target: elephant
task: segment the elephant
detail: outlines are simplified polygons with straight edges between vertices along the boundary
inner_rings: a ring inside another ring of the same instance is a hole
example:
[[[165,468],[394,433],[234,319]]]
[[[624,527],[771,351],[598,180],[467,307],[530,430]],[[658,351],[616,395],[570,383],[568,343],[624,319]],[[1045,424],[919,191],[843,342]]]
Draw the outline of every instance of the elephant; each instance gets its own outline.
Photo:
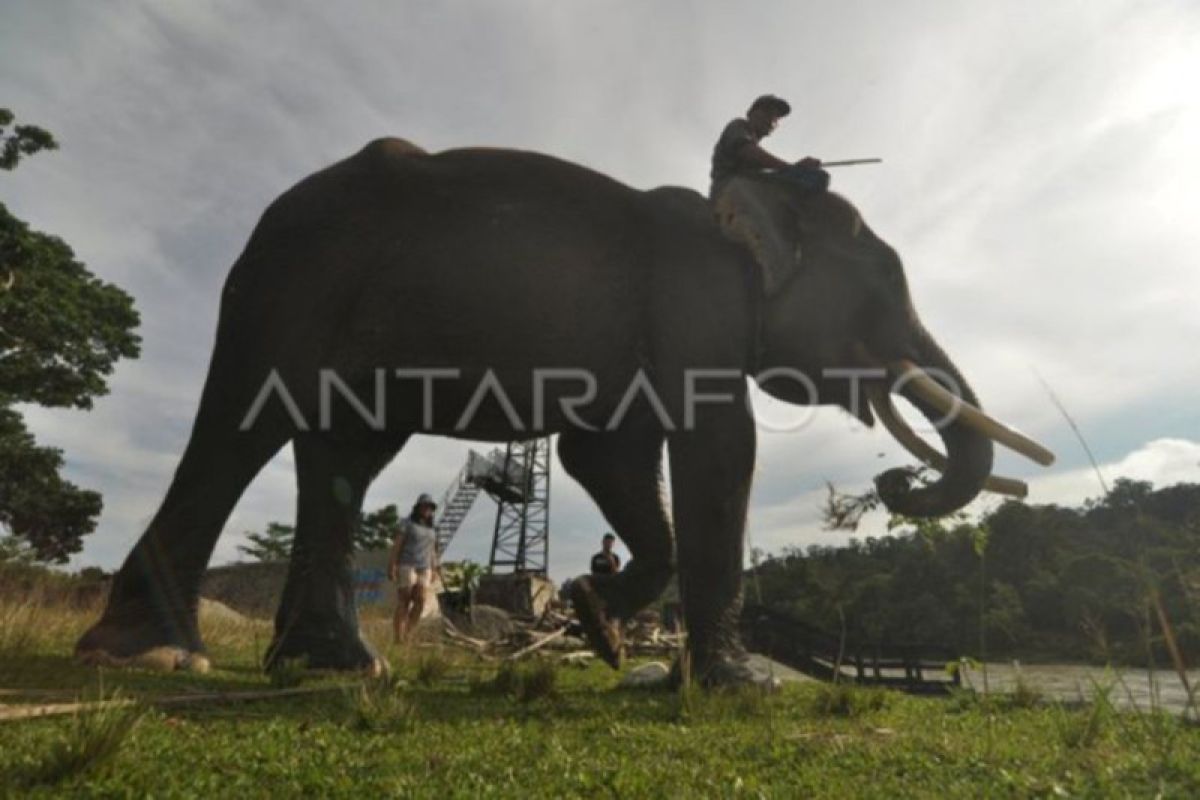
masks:
[[[189,440],[160,507],[116,574],[102,615],[75,646],[79,658],[124,661],[149,654],[178,668],[204,669],[208,663],[197,625],[198,588],[223,526],[248,483],[286,443],[293,446],[298,492],[295,540],[266,663],[303,656],[310,667],[376,671],[386,666],[359,633],[350,567],[352,535],[368,485],[416,433],[498,442],[557,434],[561,466],[585,489],[632,554],[625,571],[575,580],[573,594],[592,646],[612,664],[619,664],[619,623],[654,601],[676,573],[679,578],[692,674],[706,686],[755,681],[738,636],[747,513],[757,439],[748,381],[788,404],[841,406],[869,426],[877,413],[903,444],[943,474],[931,483],[912,485],[910,471],[894,468],[875,480],[883,503],[896,514],[933,517],[959,509],[985,489],[1020,492],[1020,482],[991,475],[994,441],[1045,463],[1049,452],[984,414],[962,374],[918,320],[898,254],[869,228],[851,203],[836,193],[807,190],[771,173],[736,179],[715,207],[698,192],[672,186],[640,191],[578,164],[531,152],[480,147],[431,153],[401,138],[384,138],[295,184],[267,207],[224,283],[212,356]],[[894,389],[937,425],[945,456],[912,433],[890,403]],[[664,449],[669,460],[669,508],[663,474]],[[865,378],[849,381],[840,370],[856,370]]]

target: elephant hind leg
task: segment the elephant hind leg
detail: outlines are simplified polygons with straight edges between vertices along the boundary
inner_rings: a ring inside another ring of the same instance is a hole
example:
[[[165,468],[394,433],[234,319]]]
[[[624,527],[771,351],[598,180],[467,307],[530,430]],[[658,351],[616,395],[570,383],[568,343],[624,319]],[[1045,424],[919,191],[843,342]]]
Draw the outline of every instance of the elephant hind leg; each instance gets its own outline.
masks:
[[[74,651],[79,659],[88,662],[203,671],[207,666],[197,620],[200,583],[224,524],[244,490],[291,434],[284,426],[268,423],[240,432],[234,422],[216,424],[202,413],[160,508],[114,577],[103,617],[80,638]]]
[[[594,649],[614,667],[620,664],[619,621],[628,619],[659,597],[674,572],[672,525],[664,503],[661,469],[663,433],[649,423],[611,432],[599,433],[572,431],[560,435],[559,455],[565,469],[585,488],[632,555],[629,564],[617,575],[584,576],[575,580],[571,597]]]
[[[264,662],[268,668],[281,659],[304,658],[310,668],[381,671],[385,663],[361,637],[358,624],[351,563],[354,530],[358,523],[364,497],[371,482],[403,446],[408,433],[377,433],[347,441],[326,433],[304,433],[294,440],[299,497],[295,538],[287,580],[275,623],[275,635]]]

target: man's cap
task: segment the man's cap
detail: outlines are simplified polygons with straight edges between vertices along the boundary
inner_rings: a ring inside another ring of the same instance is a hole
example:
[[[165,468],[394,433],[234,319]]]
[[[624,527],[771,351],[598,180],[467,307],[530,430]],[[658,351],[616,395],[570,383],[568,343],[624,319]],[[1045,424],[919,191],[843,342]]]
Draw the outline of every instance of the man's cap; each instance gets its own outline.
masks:
[[[432,496],[427,493],[423,493],[418,497],[416,505],[428,505],[437,508],[437,504],[432,497]]]
[[[748,113],[753,111],[758,108],[763,107],[781,117],[787,116],[791,110],[790,104],[784,100],[774,95],[766,94],[755,99],[751,105]]]
[[[605,533],[602,539],[614,539],[615,541],[615,535],[611,532],[607,532],[609,533]]]

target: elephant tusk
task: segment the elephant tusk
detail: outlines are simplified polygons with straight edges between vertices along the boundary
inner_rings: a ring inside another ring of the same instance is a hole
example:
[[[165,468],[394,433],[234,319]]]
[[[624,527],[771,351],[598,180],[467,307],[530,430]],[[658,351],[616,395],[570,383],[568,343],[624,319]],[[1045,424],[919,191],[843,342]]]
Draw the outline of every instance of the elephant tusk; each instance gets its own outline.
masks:
[[[1055,455],[1045,447],[1012,428],[994,419],[978,408],[951,393],[932,378],[922,369],[906,359],[902,359],[890,364],[891,370],[902,378],[915,394],[946,416],[959,416],[963,423],[985,435],[994,441],[1005,446],[1043,466],[1054,464]]]
[[[6,291],[11,290],[15,282],[15,273],[10,270],[6,281],[3,286],[3,290]]]
[[[913,431],[909,425],[901,418],[894,405],[889,394],[876,384],[867,387],[868,398],[878,417],[889,432],[901,445],[919,460],[940,472],[945,472],[948,464],[946,457],[936,450]],[[1028,487],[1026,483],[1017,479],[992,475],[987,478],[982,486],[984,490],[1021,499],[1028,495]]]

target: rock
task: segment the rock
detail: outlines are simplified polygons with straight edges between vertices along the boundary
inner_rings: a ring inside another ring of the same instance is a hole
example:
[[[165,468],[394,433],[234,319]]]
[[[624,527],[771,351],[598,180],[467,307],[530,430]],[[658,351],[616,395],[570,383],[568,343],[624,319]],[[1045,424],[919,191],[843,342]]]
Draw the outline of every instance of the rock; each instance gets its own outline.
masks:
[[[236,624],[248,622],[250,618],[219,601],[201,597],[199,600],[198,615],[207,621],[232,623]]]
[[[469,613],[448,612],[445,616],[457,630],[469,637],[486,641],[494,641],[511,635],[517,627],[506,611],[487,605],[476,604]]]
[[[416,627],[409,632],[409,643],[437,643],[442,641],[444,625],[443,616],[433,617],[423,616],[417,623]]]
[[[272,618],[279,604],[289,565],[285,560],[231,565],[211,568],[207,571],[202,581],[200,594],[204,597],[218,600],[226,606],[250,617],[266,619]]]
[[[629,671],[622,679],[618,685],[622,688],[649,688],[667,685],[670,668],[665,663],[656,661],[641,665]]]
[[[553,582],[539,575],[528,573],[492,575],[483,576],[475,593],[477,603],[494,606],[519,615],[536,618],[541,617],[556,593]]]
[[[753,668],[782,682],[813,682],[814,679],[787,666],[757,653],[750,653],[748,661]]]

